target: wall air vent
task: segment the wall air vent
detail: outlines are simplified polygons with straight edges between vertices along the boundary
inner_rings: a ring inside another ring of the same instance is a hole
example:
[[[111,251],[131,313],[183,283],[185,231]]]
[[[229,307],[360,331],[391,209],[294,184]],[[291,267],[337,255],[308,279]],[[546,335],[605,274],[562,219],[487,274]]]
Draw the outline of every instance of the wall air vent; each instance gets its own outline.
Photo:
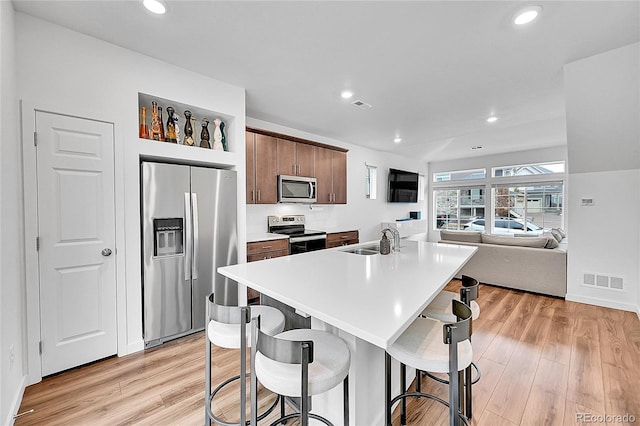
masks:
[[[360,100],[356,100],[352,102],[352,106],[353,105],[361,109],[369,109],[373,106],[365,102]]]

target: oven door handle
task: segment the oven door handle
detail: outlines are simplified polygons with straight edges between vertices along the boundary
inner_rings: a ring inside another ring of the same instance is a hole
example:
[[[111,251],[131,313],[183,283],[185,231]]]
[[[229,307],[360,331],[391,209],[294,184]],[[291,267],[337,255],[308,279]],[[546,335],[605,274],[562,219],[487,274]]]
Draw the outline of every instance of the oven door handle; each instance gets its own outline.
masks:
[[[290,237],[289,240],[292,243],[302,242],[318,240],[326,240],[326,234],[324,235],[305,236],[299,237]]]

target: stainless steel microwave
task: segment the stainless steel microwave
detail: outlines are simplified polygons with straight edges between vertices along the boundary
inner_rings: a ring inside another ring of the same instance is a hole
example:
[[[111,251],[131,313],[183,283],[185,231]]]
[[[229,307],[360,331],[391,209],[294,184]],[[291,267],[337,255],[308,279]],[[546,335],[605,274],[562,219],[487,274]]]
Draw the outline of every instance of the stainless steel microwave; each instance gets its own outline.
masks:
[[[315,203],[317,200],[317,183],[316,178],[310,177],[279,175],[278,178],[278,202],[285,203]]]

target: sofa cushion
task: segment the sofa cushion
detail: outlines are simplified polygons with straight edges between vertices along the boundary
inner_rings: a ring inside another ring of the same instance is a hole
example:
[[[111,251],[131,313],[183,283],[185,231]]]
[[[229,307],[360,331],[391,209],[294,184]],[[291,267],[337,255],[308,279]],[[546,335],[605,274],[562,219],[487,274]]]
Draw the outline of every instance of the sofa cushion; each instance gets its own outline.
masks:
[[[454,241],[473,243],[482,243],[482,231],[462,231],[444,230],[440,230],[440,236],[441,240]]]
[[[552,231],[556,231],[560,234],[563,239],[566,238],[566,233],[564,229],[560,228],[552,228]]]
[[[489,244],[505,245],[514,246],[537,248],[544,248],[548,243],[548,238],[546,237],[515,238],[511,236],[507,236],[487,234],[482,234],[482,243]]]

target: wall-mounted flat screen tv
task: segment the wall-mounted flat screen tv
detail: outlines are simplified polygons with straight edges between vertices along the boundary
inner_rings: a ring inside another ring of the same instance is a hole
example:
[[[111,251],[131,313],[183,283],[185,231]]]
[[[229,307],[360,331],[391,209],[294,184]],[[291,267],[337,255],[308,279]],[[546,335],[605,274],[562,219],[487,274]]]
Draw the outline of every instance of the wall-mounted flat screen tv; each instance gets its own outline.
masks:
[[[387,202],[416,203],[418,200],[418,195],[419,177],[418,173],[394,169],[389,168],[388,183]]]

